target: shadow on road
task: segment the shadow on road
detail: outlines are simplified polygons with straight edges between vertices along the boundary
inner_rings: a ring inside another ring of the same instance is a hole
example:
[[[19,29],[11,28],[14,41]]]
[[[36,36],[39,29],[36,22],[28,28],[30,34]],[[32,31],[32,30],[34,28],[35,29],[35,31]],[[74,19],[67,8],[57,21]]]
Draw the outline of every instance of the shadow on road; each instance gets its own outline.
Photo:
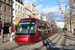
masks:
[[[61,50],[55,46],[55,44],[50,41],[52,40],[49,40],[49,38],[46,39],[41,42],[43,42],[43,46],[47,47],[46,48],[46,50]],[[55,48],[51,47],[54,46],[57,48]]]
[[[75,37],[73,37],[66,35],[67,36],[67,40],[68,39],[75,41]]]

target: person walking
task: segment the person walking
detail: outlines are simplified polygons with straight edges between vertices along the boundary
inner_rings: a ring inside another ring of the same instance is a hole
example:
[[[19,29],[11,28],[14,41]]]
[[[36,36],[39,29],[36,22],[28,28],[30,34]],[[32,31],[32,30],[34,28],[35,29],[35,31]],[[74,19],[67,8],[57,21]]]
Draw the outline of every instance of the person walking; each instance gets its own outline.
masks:
[[[9,30],[8,37],[11,33],[11,25],[8,29]]]
[[[64,33],[64,29],[63,27],[63,31]]]

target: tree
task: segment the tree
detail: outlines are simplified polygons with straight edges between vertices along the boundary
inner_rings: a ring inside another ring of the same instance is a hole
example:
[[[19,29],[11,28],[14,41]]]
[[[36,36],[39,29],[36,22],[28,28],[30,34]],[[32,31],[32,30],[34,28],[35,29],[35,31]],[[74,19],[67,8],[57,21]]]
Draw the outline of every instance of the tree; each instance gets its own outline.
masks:
[[[68,2],[70,9],[69,13],[70,12],[69,16],[70,14],[70,25],[71,29],[70,27],[71,33],[73,28],[71,27],[74,27],[75,15],[75,0],[69,0]]]

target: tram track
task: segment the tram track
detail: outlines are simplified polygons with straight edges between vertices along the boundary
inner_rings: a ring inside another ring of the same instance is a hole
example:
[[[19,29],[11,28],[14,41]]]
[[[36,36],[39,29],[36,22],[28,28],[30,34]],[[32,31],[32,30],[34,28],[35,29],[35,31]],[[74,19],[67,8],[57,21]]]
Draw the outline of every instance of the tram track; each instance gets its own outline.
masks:
[[[59,34],[61,35],[57,41],[54,43],[57,44],[57,42],[61,39],[62,35],[63,34]]]
[[[55,46],[53,42],[50,41],[54,41],[52,40],[56,39],[57,36],[59,36],[60,33],[58,33],[58,34],[50,40],[48,39],[50,38],[47,38],[48,42],[51,46],[50,46],[52,50],[52,46]],[[38,48],[34,49],[35,50],[40,50],[45,46],[43,45]],[[55,42],[58,42],[61,38],[62,34],[57,41]]]
[[[54,50],[59,48],[59,45],[58,47],[57,42],[59,42],[61,38],[63,35],[64,34],[60,34],[60,36],[56,38],[58,38],[54,43],[52,39],[51,41],[52,42],[50,42],[52,46],[53,47],[49,50]],[[55,40],[55,39],[54,38],[54,40]],[[52,45],[53,44],[55,45]]]
[[[9,49],[4,49],[7,50],[13,50],[17,48],[22,47],[22,46],[27,47],[29,45],[18,45]],[[52,45],[51,42],[52,44],[51,40],[52,42],[55,38],[56,40],[57,35],[58,37],[60,33],[59,33],[55,36],[49,41],[49,39],[48,40],[49,42],[47,43],[50,43],[52,46],[54,43]],[[38,48],[32,49],[35,50],[40,50],[45,46],[43,45]],[[56,41],[57,43],[60,39],[60,38]],[[61,36],[60,35],[60,37],[61,37]]]
[[[60,46],[61,46],[63,47],[59,50],[65,50],[64,47],[66,43],[66,37],[67,39],[66,34],[65,32],[64,34],[64,38]]]

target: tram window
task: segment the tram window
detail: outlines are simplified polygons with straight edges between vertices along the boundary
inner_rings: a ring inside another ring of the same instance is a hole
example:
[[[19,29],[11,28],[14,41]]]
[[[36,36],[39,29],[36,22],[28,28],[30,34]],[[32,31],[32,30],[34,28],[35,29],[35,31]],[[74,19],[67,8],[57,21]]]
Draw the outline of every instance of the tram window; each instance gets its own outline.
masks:
[[[46,29],[45,34],[48,34],[48,29],[47,24],[44,25],[45,29],[44,27],[45,31]]]
[[[55,26],[51,25],[52,33],[54,33],[54,27]]]
[[[36,31],[36,25],[33,21],[31,24],[30,32],[28,33],[35,33]]]
[[[47,27],[44,29],[46,30],[45,33],[48,34],[50,33],[50,28],[48,24],[44,24],[46,25],[43,27]]]
[[[39,27],[39,30],[41,30],[46,31],[43,33],[48,34],[50,33],[50,29],[49,25],[42,23],[38,23]],[[42,31],[38,31],[41,33]]]
[[[39,28],[39,30],[44,30],[43,23],[38,22]],[[39,34],[43,33],[41,32],[43,31],[39,31]]]
[[[50,27],[48,23],[47,25],[48,29],[48,33],[50,33]]]
[[[18,35],[18,34],[22,35],[26,34],[30,34],[35,35],[36,31],[36,21],[34,20],[29,21],[31,20],[22,20],[19,24],[17,28],[16,34]]]
[[[17,33],[28,33],[29,28],[30,24],[30,22],[27,22],[23,23],[19,23],[17,31]]]
[[[40,31],[42,28],[43,30],[43,23],[38,23]]]

